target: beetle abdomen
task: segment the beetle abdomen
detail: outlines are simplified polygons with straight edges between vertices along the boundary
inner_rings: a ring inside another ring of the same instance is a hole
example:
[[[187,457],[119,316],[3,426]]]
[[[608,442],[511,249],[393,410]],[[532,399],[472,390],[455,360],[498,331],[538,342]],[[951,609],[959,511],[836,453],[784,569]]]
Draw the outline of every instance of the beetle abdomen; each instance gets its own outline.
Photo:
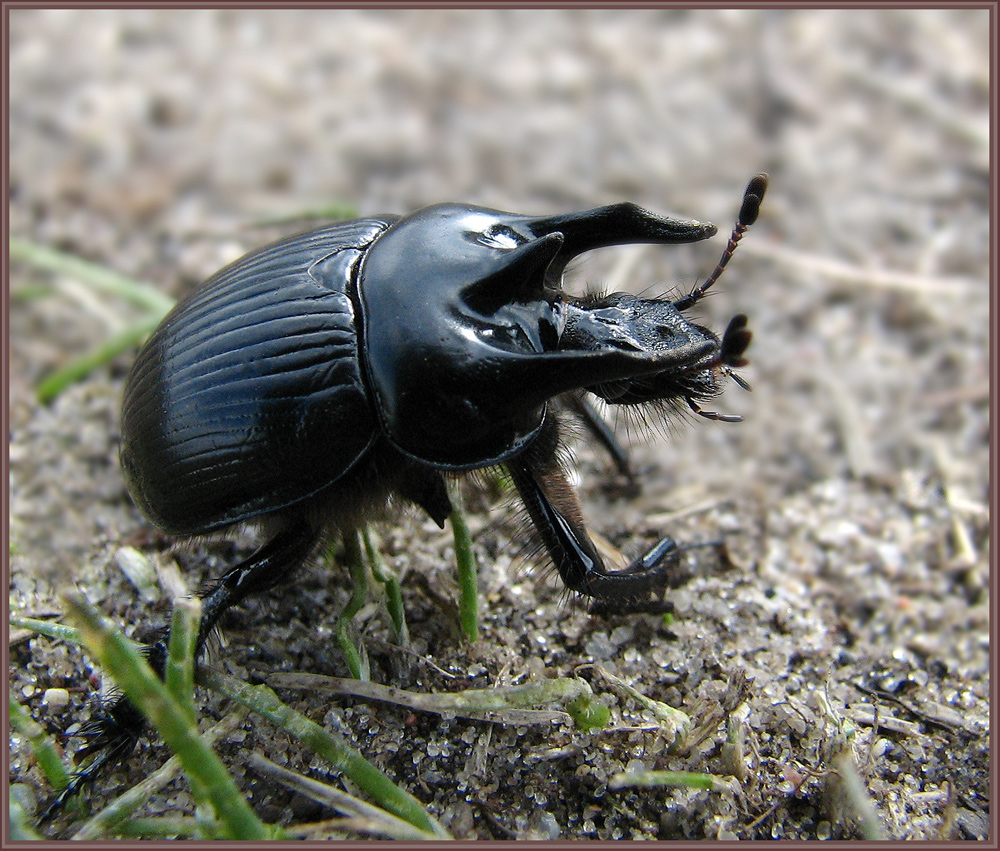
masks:
[[[126,383],[123,406],[121,459],[133,497],[150,519],[169,534],[200,534],[243,519],[271,512],[311,496],[343,475],[368,448],[378,428],[361,379],[351,283],[360,253],[388,226],[389,219],[366,219],[329,227],[291,238],[247,256],[216,274],[175,308],[141,350]]]

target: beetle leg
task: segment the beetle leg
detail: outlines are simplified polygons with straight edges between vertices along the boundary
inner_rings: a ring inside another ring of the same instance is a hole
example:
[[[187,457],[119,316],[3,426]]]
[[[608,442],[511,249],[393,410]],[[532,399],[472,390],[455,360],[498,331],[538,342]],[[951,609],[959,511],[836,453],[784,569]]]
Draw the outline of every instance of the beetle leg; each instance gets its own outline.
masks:
[[[202,594],[202,614],[195,649],[196,660],[223,612],[251,595],[266,591],[276,586],[303,563],[318,542],[320,536],[307,521],[297,521],[283,529],[249,557],[232,568],[220,579],[212,583],[208,592]],[[147,659],[154,671],[162,678],[165,668],[170,632],[148,650]]]
[[[439,472],[431,468],[411,462],[404,471],[397,486],[399,494],[405,499],[422,508],[440,528],[444,528],[446,520],[452,512],[453,508],[444,479]]]
[[[686,400],[689,406],[694,413],[710,420],[732,423],[738,423],[743,421],[743,417],[739,415],[728,415],[713,411],[707,411],[702,409],[692,397],[688,396]]]
[[[243,600],[250,595],[263,592],[277,585],[304,562],[318,542],[320,534],[305,520],[298,520],[284,528],[252,555],[234,567],[215,583],[209,594],[203,596],[202,616],[196,648],[196,655],[221,616],[227,609]]]
[[[276,586],[304,561],[318,541],[319,535],[308,522],[298,521],[286,527],[251,556],[226,573],[203,599],[203,606],[195,652],[197,659],[208,636],[225,610],[252,594],[262,592]],[[92,740],[83,752],[97,752],[97,757],[85,768],[73,775],[70,785],[46,809],[43,820],[59,810],[67,800],[103,773],[107,765],[116,765],[129,755],[145,726],[143,716],[131,702],[122,696],[110,702],[97,719],[85,726],[81,733]],[[169,634],[144,649],[147,661],[159,677],[164,677]]]
[[[530,460],[519,456],[506,464],[529,515],[566,586],[572,590],[594,598],[603,608],[626,612],[664,612],[671,608],[664,600],[650,600],[649,595],[665,586],[667,572],[676,560],[679,549],[671,539],[665,539],[622,571],[609,573],[586,532],[579,500],[553,456],[536,472]]]

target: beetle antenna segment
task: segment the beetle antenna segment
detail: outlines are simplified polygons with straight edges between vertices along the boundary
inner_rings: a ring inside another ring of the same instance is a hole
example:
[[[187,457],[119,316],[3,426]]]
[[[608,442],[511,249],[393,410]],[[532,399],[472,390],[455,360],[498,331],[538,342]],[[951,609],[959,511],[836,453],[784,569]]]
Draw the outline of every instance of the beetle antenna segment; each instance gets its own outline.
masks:
[[[730,370],[726,370],[726,374],[730,377],[744,390],[748,392],[752,392],[752,386],[744,379],[736,373]]]
[[[753,177],[746,188],[738,218],[723,254],[714,270],[704,282],[690,293],[674,303],[676,308],[682,311],[689,308],[699,301],[721,276],[747,229],[757,221],[761,204],[768,185],[768,176],[762,172]]]

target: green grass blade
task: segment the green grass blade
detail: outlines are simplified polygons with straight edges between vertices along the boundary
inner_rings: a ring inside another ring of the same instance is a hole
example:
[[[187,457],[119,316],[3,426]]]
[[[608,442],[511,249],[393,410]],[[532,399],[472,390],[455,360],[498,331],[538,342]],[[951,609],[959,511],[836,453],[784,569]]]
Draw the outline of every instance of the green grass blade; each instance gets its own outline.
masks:
[[[51,739],[42,728],[19,703],[13,693],[9,693],[9,714],[11,726],[25,736],[33,751],[39,765],[52,787],[60,791],[68,786],[70,781],[69,774],[61,760]]]
[[[178,600],[173,611],[164,681],[172,696],[184,709],[193,723],[197,723],[197,714],[193,698],[194,686],[195,651],[201,616],[202,604],[199,598],[188,598]]]
[[[574,722],[581,729],[589,730],[605,726],[610,713],[595,697],[588,683],[580,678],[547,678],[512,686],[498,686],[485,689],[468,689],[456,692],[417,692],[370,682],[305,673],[289,673],[273,672],[266,679],[272,687],[307,690],[388,703],[419,711],[518,726]],[[531,708],[561,703],[567,711]]]
[[[144,839],[199,839],[203,837],[202,825],[195,819],[191,817],[175,816],[156,817],[131,819],[121,825],[119,831],[122,836]]]
[[[344,534],[343,539],[346,560],[352,582],[352,592],[348,603],[337,619],[335,633],[352,677],[359,679],[368,680],[370,676],[364,656],[355,643],[350,633],[352,619],[360,611],[367,599],[367,584],[368,576],[362,552],[359,536],[355,530]]]
[[[47,375],[38,385],[37,396],[40,402],[45,403],[49,402],[69,386],[83,378],[96,368],[108,363],[120,354],[141,343],[158,325],[162,318],[160,314],[151,314],[108,339],[89,352],[73,360],[64,366]]]
[[[56,622],[18,616],[10,616],[9,627],[25,629],[53,639],[66,641],[78,645],[82,643],[78,630],[70,626]]]
[[[449,519],[453,531],[455,552],[460,593],[459,606],[460,623],[463,634],[468,641],[475,642],[478,637],[478,581],[477,568],[472,547],[471,535],[464,515],[463,502],[459,486],[456,484],[450,488],[450,495],[454,507]]]
[[[271,776],[284,786],[347,816],[352,821],[343,823],[344,829],[350,829],[347,824],[353,824],[356,830],[384,838],[404,840],[425,840],[438,838],[436,834],[429,833],[388,812],[324,783],[291,771],[274,763],[257,753],[251,753],[248,763],[253,769],[264,776]]]
[[[257,228],[297,224],[318,219],[338,221],[356,218],[359,214],[357,208],[347,203],[335,203],[293,212],[286,215],[262,219],[252,222],[249,226]]]
[[[264,685],[253,686],[212,670],[201,670],[198,677],[199,684],[217,691],[239,702],[266,718],[328,761],[334,767],[342,771],[359,787],[383,808],[422,830],[446,839],[449,835],[427,812],[418,800],[395,784],[377,768],[369,762],[341,736],[320,726],[281,702],[270,688]]]
[[[43,840],[42,836],[37,833],[31,818],[15,795],[9,793],[9,839],[13,841],[34,840]]]
[[[720,792],[725,791],[733,791],[735,781],[715,775],[705,773],[684,771],[643,771],[639,772],[625,772],[614,775],[609,781],[608,789],[680,787]]]
[[[10,258],[22,261],[38,269],[69,277],[101,293],[114,296],[141,308],[147,315],[87,353],[55,371],[42,380],[37,390],[40,402],[48,402],[70,385],[84,377],[97,367],[109,362],[123,352],[137,345],[155,329],[163,317],[174,306],[174,300],[150,285],[74,255],[17,237],[9,237]]]
[[[386,604],[390,617],[396,642],[406,648],[409,644],[409,634],[405,616],[400,582],[398,576],[392,571],[386,567],[370,529],[366,526],[361,533],[364,549],[373,577],[384,586],[386,594]]]
[[[113,271],[103,266],[64,252],[27,240],[11,236],[9,242],[10,259],[23,261],[36,268],[72,277],[98,291],[116,296],[162,318],[172,307],[175,301],[150,285]]]

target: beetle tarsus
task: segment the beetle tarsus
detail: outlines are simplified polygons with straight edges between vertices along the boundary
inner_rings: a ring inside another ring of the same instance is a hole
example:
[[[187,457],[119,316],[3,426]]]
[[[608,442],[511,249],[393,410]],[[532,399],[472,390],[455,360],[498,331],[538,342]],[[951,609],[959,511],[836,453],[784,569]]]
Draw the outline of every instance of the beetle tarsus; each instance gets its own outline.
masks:
[[[707,411],[701,408],[693,398],[687,396],[686,400],[689,406],[694,413],[708,420],[730,423],[738,423],[743,421],[742,415],[730,415],[724,414],[714,411]]]
[[[120,726],[110,713],[106,713],[102,718],[87,726],[81,735],[93,734],[97,739],[85,750],[96,752],[94,759],[82,769],[73,773],[67,786],[48,804],[39,817],[39,822],[44,823],[55,817],[65,804],[102,775],[108,768],[120,764],[133,750],[138,740],[138,734],[130,728]]]

